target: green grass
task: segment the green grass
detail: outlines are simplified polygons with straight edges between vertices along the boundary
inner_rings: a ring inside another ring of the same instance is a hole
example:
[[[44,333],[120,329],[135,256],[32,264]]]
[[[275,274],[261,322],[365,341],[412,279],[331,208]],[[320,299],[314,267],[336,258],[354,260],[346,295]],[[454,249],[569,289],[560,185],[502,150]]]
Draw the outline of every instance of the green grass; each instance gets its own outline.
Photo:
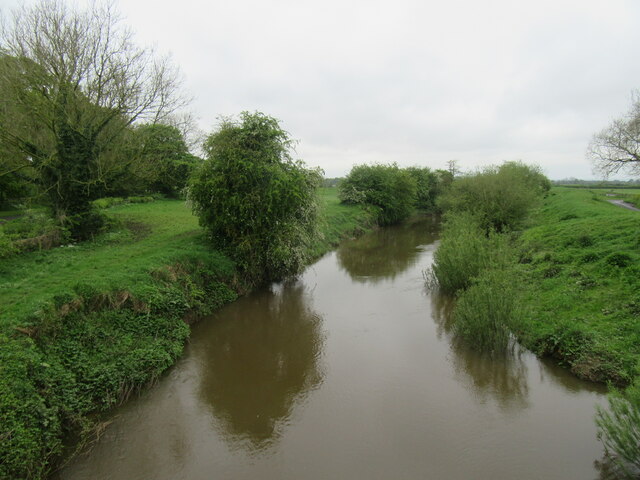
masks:
[[[603,201],[603,197],[584,190],[555,188],[533,219],[534,226],[523,233],[520,239],[522,253],[519,268],[524,284],[523,299],[527,309],[519,335],[525,345],[540,354],[553,356],[581,377],[597,381],[611,381],[618,384],[628,384],[640,371],[640,213],[627,210]]]
[[[179,358],[190,330],[184,321],[187,314],[203,315],[233,300],[247,288],[237,275],[232,261],[210,248],[196,219],[183,201],[162,200],[150,203],[123,204],[109,209],[108,213],[116,226],[90,242],[10,256],[0,261],[0,443],[0,478],[40,479],[47,475],[50,465],[62,451],[62,439],[70,432],[80,433],[85,439],[91,429],[93,414],[110,408],[153,381]],[[340,205],[333,189],[321,190],[322,233],[313,248],[313,255],[320,255],[345,236],[354,234],[373,224],[371,215],[365,209]]]
[[[55,294],[69,290],[78,283],[92,284],[98,291],[131,286],[147,280],[150,271],[170,263],[183,252],[206,251],[202,230],[198,227],[197,218],[193,216],[184,202],[164,200],[151,203],[126,205],[115,207],[108,212],[123,224],[123,228],[100,236],[95,241],[61,247],[48,251],[33,252],[5,259],[0,264],[0,322],[9,323],[34,312]]]
[[[198,221],[183,200],[159,200],[155,202],[121,205],[112,208],[107,212],[123,226],[119,229],[102,235],[91,242],[65,246],[47,251],[33,252],[0,260],[0,325],[14,323],[19,319],[38,311],[40,307],[58,293],[69,291],[78,283],[89,284],[101,291],[119,289],[125,286],[131,288],[148,281],[149,272],[171,263],[186,252],[193,254],[205,254],[209,251],[203,231],[198,225]],[[322,188],[320,192],[321,216],[320,228],[321,234],[312,248],[315,257],[334,247],[343,237],[357,234],[372,226],[374,220],[363,207],[340,204],[335,188]]]

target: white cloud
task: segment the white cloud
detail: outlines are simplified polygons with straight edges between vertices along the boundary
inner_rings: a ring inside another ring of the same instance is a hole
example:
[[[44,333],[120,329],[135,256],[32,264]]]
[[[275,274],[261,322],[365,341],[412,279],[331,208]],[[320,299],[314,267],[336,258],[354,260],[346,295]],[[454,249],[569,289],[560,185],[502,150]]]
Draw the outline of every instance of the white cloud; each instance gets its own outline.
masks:
[[[443,168],[447,159],[457,158],[464,169],[514,159],[540,163],[551,177],[591,177],[591,167],[583,156],[590,136],[628,108],[631,89],[640,87],[640,65],[637,61],[640,48],[640,3],[634,0],[539,0],[535,2],[510,1],[330,0],[312,2],[301,0],[216,0],[210,1],[120,0],[119,7],[141,43],[155,44],[160,52],[170,52],[186,77],[186,86],[196,98],[193,107],[204,128],[210,131],[219,115],[235,114],[243,110],[259,110],[282,120],[283,127],[301,141],[297,152],[310,165],[323,167],[329,176],[345,174],[355,163],[396,161],[402,165],[420,164]],[[2,10],[18,2],[3,0]]]

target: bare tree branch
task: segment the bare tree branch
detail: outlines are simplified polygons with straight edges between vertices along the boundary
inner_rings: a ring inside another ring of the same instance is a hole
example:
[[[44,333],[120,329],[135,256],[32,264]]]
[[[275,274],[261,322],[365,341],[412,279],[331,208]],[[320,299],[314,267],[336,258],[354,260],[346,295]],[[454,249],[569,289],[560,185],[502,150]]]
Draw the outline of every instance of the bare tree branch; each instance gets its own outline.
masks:
[[[593,163],[595,171],[602,174],[605,178],[615,173],[624,172],[640,175],[640,92],[635,92],[632,98],[633,102],[629,112],[622,117],[613,121],[609,126],[593,136],[587,150],[587,156]]]

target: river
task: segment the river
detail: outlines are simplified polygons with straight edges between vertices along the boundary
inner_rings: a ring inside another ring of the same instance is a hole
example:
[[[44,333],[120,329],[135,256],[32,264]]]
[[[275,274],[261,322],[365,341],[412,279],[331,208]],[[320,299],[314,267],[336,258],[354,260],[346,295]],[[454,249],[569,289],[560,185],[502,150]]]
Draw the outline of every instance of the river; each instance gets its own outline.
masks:
[[[599,479],[597,464],[604,454],[593,421],[596,403],[604,403],[603,388],[578,380],[562,369],[523,350],[501,360],[481,355],[452,337],[449,322],[450,301],[424,288],[423,270],[428,267],[437,246],[438,223],[427,217],[400,226],[381,230],[347,242],[309,267],[297,281],[279,284],[243,297],[195,325],[183,357],[156,385],[114,412],[102,436],[89,451],[74,458],[55,479],[173,479],[466,479]]]

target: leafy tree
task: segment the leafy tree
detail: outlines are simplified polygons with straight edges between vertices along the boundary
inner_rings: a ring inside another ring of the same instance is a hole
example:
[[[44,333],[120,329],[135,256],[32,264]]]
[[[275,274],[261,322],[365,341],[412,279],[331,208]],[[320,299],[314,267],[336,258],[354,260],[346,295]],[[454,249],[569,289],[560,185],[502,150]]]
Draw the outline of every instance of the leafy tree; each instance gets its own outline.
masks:
[[[134,46],[131,31],[122,27],[112,6],[101,7],[94,4],[86,11],[73,11],[57,0],[44,0],[32,7],[24,7],[14,13],[13,20],[2,36],[0,46],[0,91],[2,95],[2,113],[0,117],[0,140],[23,153],[29,159],[41,188],[47,195],[57,219],[66,222],[75,238],[84,238],[100,226],[100,218],[92,210],[90,202],[94,193],[117,165],[113,160],[123,132],[136,121],[158,122],[183,103],[179,95],[177,75],[166,59],[155,60],[152,51]]]
[[[439,198],[439,204],[445,211],[466,212],[476,215],[486,230],[494,229],[498,231],[508,230],[519,226],[531,209],[550,187],[550,182],[541,172],[538,167],[525,165],[521,162],[507,162],[498,167],[492,166],[484,169],[475,174],[456,178],[449,189]]]
[[[626,171],[632,174],[640,175],[640,92],[636,92],[633,97],[632,105],[629,111],[622,117],[614,120],[611,124],[600,132],[594,135],[587,149],[587,155],[593,163],[596,170],[607,176],[622,171]]]
[[[143,171],[147,176],[147,184],[149,189],[172,197],[178,197],[186,186],[190,176],[196,166],[201,160],[189,153],[183,134],[177,127],[160,124],[145,124],[136,128],[133,133],[136,152],[131,155],[138,159],[138,169]]]
[[[208,231],[212,244],[235,260],[249,281],[256,284],[277,280],[300,272],[307,262],[310,243],[316,233],[317,201],[316,193],[322,178],[320,170],[307,169],[302,161],[294,161],[290,155],[293,143],[288,134],[279,125],[277,120],[261,113],[242,112],[239,120],[227,119],[207,139],[204,146],[207,156],[203,164],[194,174],[190,183],[188,196],[202,226]]]
[[[416,166],[407,168],[406,170],[416,183],[416,207],[425,210],[434,210],[436,206],[435,200],[439,189],[438,187],[439,179],[438,175],[433,171],[427,167],[418,167]]]
[[[383,225],[388,225],[404,221],[412,213],[416,200],[416,180],[405,170],[400,169],[396,164],[384,165],[357,165],[352,168],[349,174],[339,185],[339,199],[345,203],[358,203],[372,205],[378,210],[378,224]]]

